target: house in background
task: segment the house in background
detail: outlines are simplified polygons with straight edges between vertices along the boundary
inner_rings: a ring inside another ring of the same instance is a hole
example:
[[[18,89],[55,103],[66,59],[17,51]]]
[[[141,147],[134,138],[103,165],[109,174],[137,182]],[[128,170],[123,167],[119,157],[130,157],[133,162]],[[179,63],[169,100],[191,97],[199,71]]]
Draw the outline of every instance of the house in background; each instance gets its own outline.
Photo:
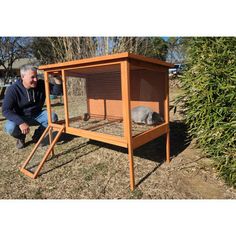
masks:
[[[18,79],[20,78],[20,67],[26,64],[33,64],[37,66],[38,66],[39,63],[38,62],[35,58],[20,58],[22,59],[18,59],[13,63],[11,73],[11,77],[7,77],[6,79],[6,71],[5,69],[1,64],[0,69],[0,99],[3,99],[6,89],[9,85],[13,83]]]
[[[18,59],[13,63],[12,68],[12,73],[11,73],[13,77],[20,77],[20,67],[26,64],[33,64],[38,65],[38,63],[37,59],[33,58],[20,58],[22,59]],[[0,69],[0,78],[4,78],[6,73],[6,72],[3,66],[1,64]]]

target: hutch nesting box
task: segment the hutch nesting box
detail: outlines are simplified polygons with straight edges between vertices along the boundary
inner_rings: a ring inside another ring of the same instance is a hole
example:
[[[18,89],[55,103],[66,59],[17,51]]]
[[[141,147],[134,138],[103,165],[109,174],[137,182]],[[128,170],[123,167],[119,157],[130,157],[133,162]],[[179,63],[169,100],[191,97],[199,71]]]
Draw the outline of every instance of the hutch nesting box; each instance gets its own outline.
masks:
[[[39,69],[44,71],[44,75],[46,94],[46,102],[48,114],[48,126],[44,133],[21,168],[23,173],[33,178],[36,178],[49,155],[54,153],[54,146],[62,133],[71,134],[123,147],[128,149],[128,156],[130,172],[130,187],[133,191],[135,184],[133,162],[133,150],[150,141],[162,135],[166,135],[166,160],[170,162],[169,123],[169,86],[168,69],[174,65],[163,61],[129,53],[120,53],[111,55],[78,60],[67,62],[40,66]],[[49,77],[55,73],[60,74],[62,78],[63,87],[64,115],[64,119],[60,119],[57,123],[53,123],[51,119],[51,104],[49,90]],[[163,118],[163,122],[153,125],[137,124],[132,122],[131,115],[132,109],[138,106],[147,107],[160,114]],[[40,143],[47,134],[49,135],[50,144],[45,154],[34,173],[30,172],[26,167]],[[79,96],[75,97],[69,96],[68,89],[73,80],[74,82],[73,86],[78,85]],[[58,131],[57,135],[53,139],[52,132],[54,130]]]

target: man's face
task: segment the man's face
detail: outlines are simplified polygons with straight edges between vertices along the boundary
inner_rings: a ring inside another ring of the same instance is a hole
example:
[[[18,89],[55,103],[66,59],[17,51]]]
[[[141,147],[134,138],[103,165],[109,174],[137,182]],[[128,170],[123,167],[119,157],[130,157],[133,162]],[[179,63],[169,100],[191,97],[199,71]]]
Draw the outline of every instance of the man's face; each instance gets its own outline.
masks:
[[[37,72],[35,71],[30,70],[26,71],[22,78],[23,83],[24,87],[28,89],[33,88],[35,88],[37,85],[37,80],[38,82],[37,76]]]

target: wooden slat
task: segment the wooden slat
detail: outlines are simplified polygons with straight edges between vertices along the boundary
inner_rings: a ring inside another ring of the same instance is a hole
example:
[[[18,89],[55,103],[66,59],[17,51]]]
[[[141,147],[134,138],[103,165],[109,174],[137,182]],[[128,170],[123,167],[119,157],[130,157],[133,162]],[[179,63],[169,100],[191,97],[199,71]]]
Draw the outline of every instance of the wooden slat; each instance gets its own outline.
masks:
[[[63,124],[59,124],[53,123],[52,122],[51,127],[54,127],[52,128],[58,131],[63,127],[65,126],[64,123],[66,122],[61,123]]]
[[[91,139],[107,143],[123,147],[127,148],[127,143],[125,139],[120,137],[118,137],[111,135],[100,133],[92,131],[84,130],[76,128],[70,127],[66,127],[65,130],[66,133]]]
[[[86,77],[87,74],[90,75],[90,70],[92,74],[93,73],[101,71],[102,68],[107,69],[109,68],[109,72],[118,72],[117,67],[120,63],[120,61],[118,60],[116,60],[112,62],[101,62],[89,64],[75,64],[75,66],[72,62],[72,65],[68,64],[67,66],[58,67],[49,69],[44,69],[49,73],[53,73],[57,72],[62,69],[69,74],[67,75],[69,76],[74,76],[78,75],[78,77]],[[86,74],[85,72],[81,74],[80,72],[84,72],[82,71],[86,71]],[[113,67],[113,69],[111,68],[108,67]],[[54,64],[52,65],[56,65],[58,64]],[[69,62],[68,62],[66,63],[71,63]]]
[[[105,117],[104,115],[96,114],[90,114],[92,113],[89,114],[90,118],[94,119],[98,119],[102,120],[107,119],[109,121],[113,121],[122,122],[123,118],[122,116],[109,116]],[[73,117],[69,118],[69,121],[70,123],[78,121],[83,120],[83,117],[81,116],[75,116],[77,117]],[[65,123],[65,120],[62,119],[62,120],[57,121],[57,124],[59,124],[55,126],[55,128],[60,126]],[[54,123],[51,125],[54,127]]]
[[[62,70],[62,75],[63,91],[64,106],[65,118],[65,124],[67,128],[69,125],[69,116],[68,103],[67,90],[66,81],[65,74],[65,70]]]
[[[137,55],[135,54],[129,53],[128,57],[132,59],[133,59],[146,62],[155,64],[164,66],[170,68],[174,67],[174,64],[169,63],[155,58],[154,60],[154,58],[146,57],[141,55]]]
[[[90,130],[95,129],[95,130],[99,128],[105,127],[106,125],[118,122],[121,122],[123,120],[121,119],[117,119],[115,120],[111,120],[104,124],[102,124],[92,125],[84,129],[86,130]]]
[[[52,129],[50,129],[49,132],[49,140],[50,146],[52,144],[53,136]],[[54,156],[54,150],[52,147],[52,150],[51,155]]]
[[[82,65],[91,66],[89,65],[95,66],[100,63],[109,64],[110,64],[112,60],[118,60],[123,59],[128,57],[128,53],[118,53],[120,54],[115,54],[111,55],[101,56],[90,58],[77,60],[66,62],[51,64],[39,66],[39,69],[42,70],[48,70],[52,69],[54,70],[59,68],[62,69],[66,69],[70,67],[76,68],[74,67]],[[105,62],[110,61],[107,63]]]
[[[27,170],[23,168],[21,168],[20,171],[27,176],[31,178],[34,178],[34,174]]]
[[[157,126],[149,130],[134,137],[133,138],[133,148],[135,149],[154,139],[159,137],[168,132],[168,125],[169,124],[165,123],[164,124]]]
[[[132,68],[131,69],[135,67],[137,69],[142,69],[154,71],[159,72],[166,72],[166,67],[164,65],[160,64],[158,64],[150,63],[146,61],[142,61],[135,59],[130,59],[130,63],[132,64]]]
[[[169,127],[169,77],[166,71],[165,82],[165,92],[164,109],[164,117],[165,121],[168,125]],[[169,164],[170,160],[170,139],[169,128],[166,136],[166,160]]]
[[[128,61],[127,60],[121,63],[121,80],[123,109],[123,113],[124,135],[127,141],[128,147],[128,157],[129,161],[130,177],[130,187],[131,191],[133,191],[135,186],[134,169],[133,158],[133,152],[132,133],[131,114],[131,110],[130,99],[131,101],[130,92],[130,65]]]
[[[49,82],[48,73],[46,72],[44,72],[44,76],[45,80],[44,79],[45,84],[45,88],[46,100],[46,104],[48,116],[48,126],[49,124],[49,127],[52,122],[51,110],[50,97],[50,93]]]
[[[120,62],[119,60],[115,60],[115,61],[103,63],[104,62],[98,62],[94,64],[69,66],[64,69],[68,74],[68,76],[74,76],[78,75],[78,77],[86,77],[90,78],[97,77],[108,76],[112,74],[115,75],[119,74],[120,70],[119,69]]]

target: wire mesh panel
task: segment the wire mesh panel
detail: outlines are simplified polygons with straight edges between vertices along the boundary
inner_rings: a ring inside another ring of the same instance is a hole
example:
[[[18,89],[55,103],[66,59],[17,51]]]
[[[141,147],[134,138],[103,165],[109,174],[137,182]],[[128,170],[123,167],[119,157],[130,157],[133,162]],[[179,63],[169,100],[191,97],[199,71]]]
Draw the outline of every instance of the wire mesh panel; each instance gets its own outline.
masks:
[[[57,116],[59,121],[60,120],[64,120],[65,118],[64,108],[63,97],[63,92],[62,92],[58,94],[54,94],[52,88],[55,83],[54,78],[60,79],[61,78],[61,74],[60,71],[56,71],[52,73],[49,73],[48,78],[49,83],[45,86],[48,86],[49,92],[49,100],[51,113],[55,113]],[[52,118],[52,123],[54,123],[58,121]],[[54,117],[55,119],[55,116]]]
[[[141,68],[137,67],[131,67],[130,80],[130,84],[131,90],[130,92],[131,96],[130,109],[131,107],[132,129],[132,137],[142,133],[152,129],[157,126],[164,122],[164,111],[165,89],[165,72],[160,71],[156,70],[152,70],[147,68]]]
[[[69,126],[71,127],[80,128],[81,126],[81,122],[84,118],[84,116],[87,112],[87,107],[86,86],[86,79],[76,75],[77,74],[71,74],[68,72],[64,75],[66,75],[66,79],[67,99],[68,113],[69,121]]]
[[[68,104],[68,108],[69,126],[71,127],[117,136],[123,136],[123,128],[122,121],[123,117],[122,112],[121,80],[120,67],[118,63],[114,65],[110,65],[81,68],[72,69],[66,71],[66,81]],[[77,93],[75,96],[72,91],[76,89]]]

